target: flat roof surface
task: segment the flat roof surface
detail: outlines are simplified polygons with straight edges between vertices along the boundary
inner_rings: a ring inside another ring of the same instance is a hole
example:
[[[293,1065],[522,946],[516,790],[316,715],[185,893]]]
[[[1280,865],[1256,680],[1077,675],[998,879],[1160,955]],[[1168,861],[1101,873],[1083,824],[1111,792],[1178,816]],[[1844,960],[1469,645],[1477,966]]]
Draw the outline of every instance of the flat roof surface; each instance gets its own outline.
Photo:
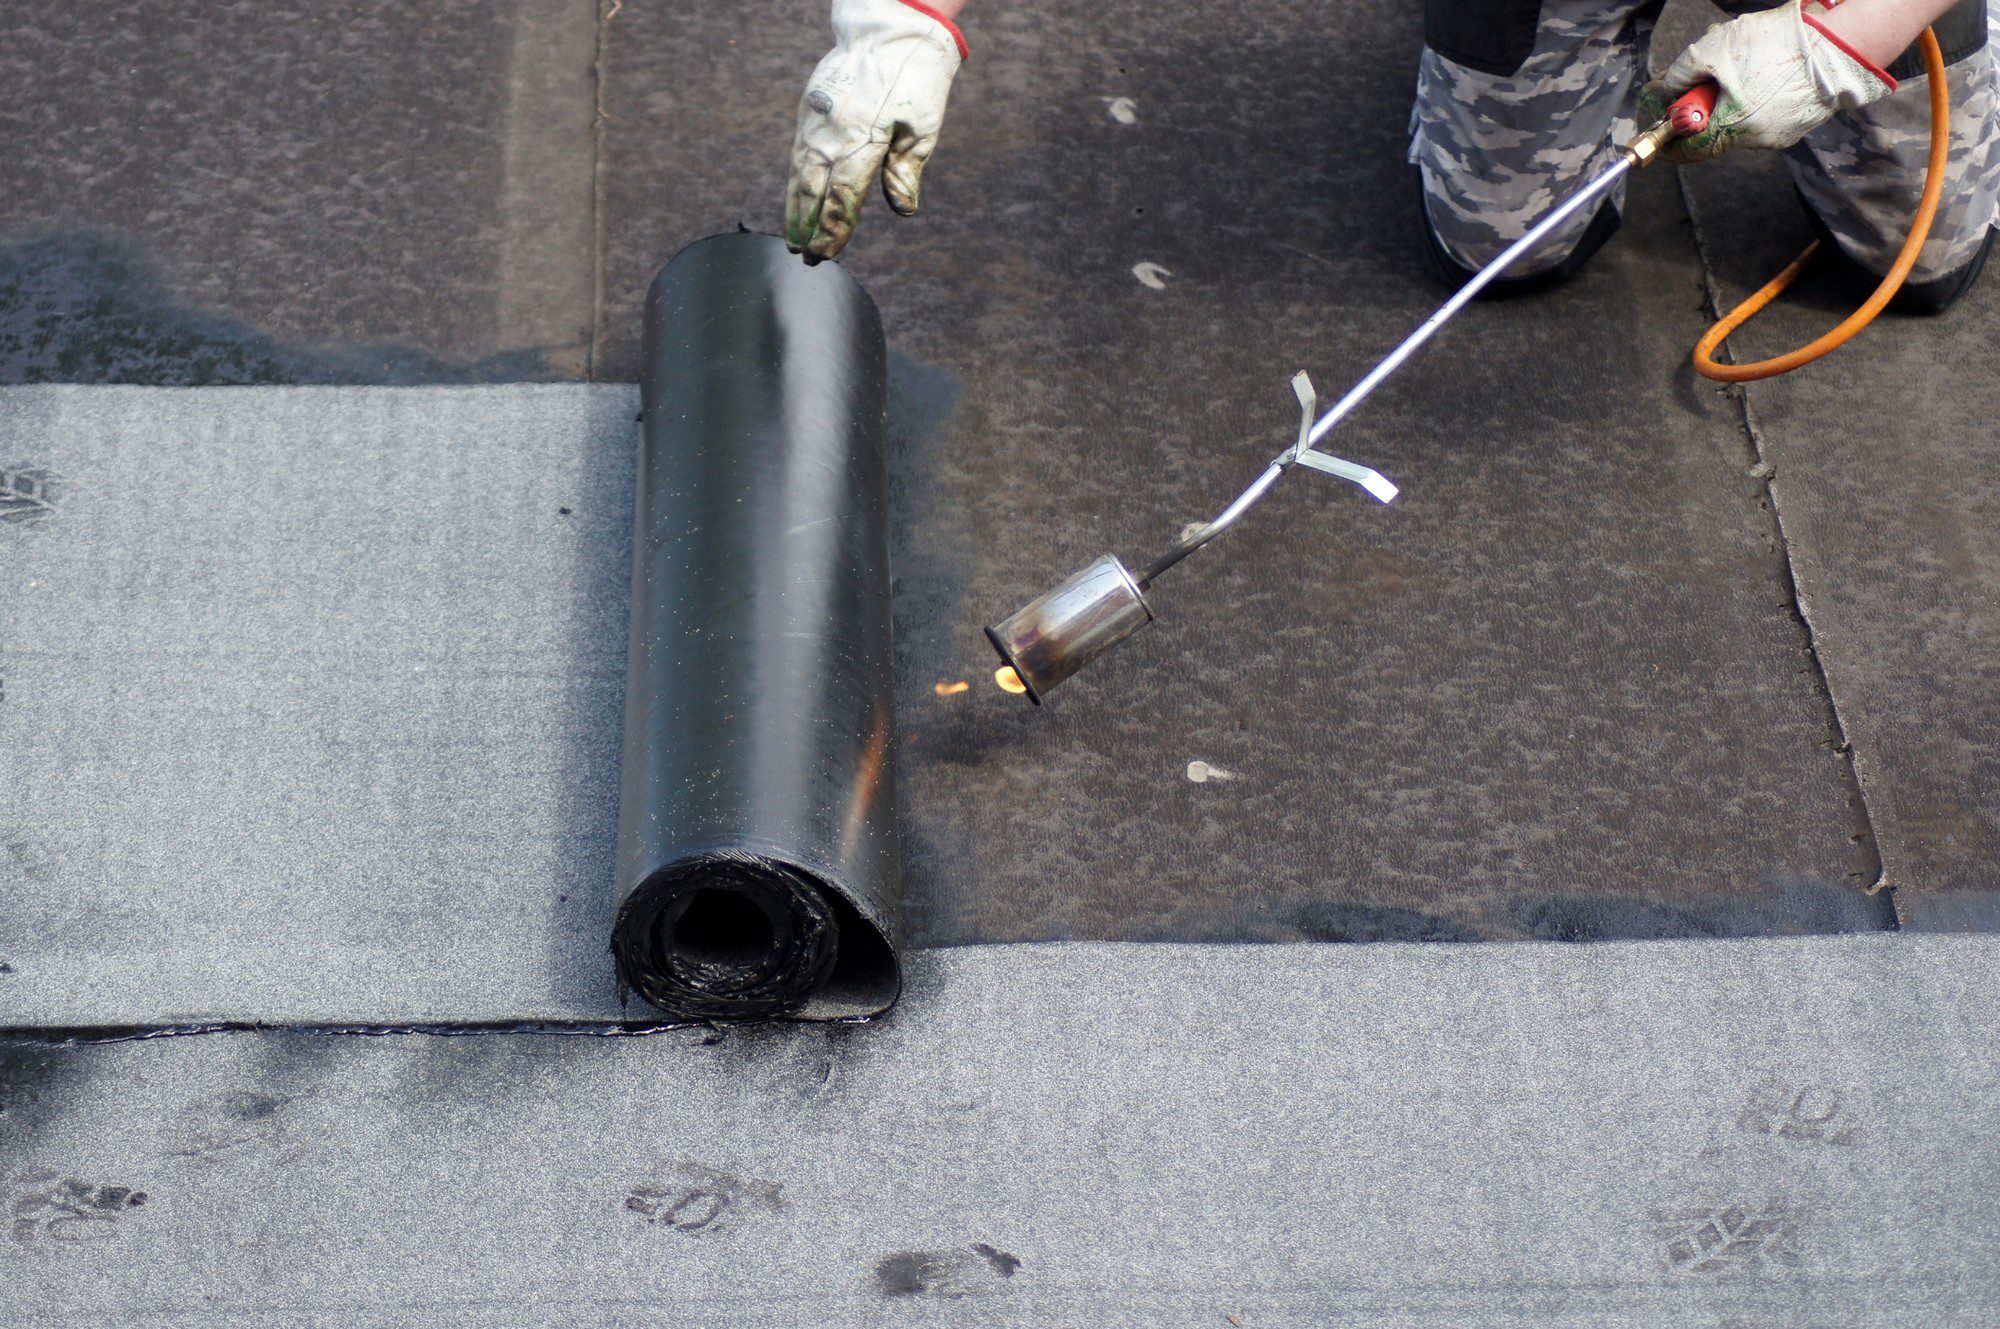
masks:
[[[2000,918],[2000,463],[1992,444],[1994,274],[1943,319],[1884,318],[1833,359],[1788,378],[1725,391],[1686,367],[1698,333],[1810,238],[1778,161],[1750,157],[1636,180],[1621,232],[1577,281],[1542,298],[1473,307],[1327,444],[1405,487],[1391,509],[1309,474],[1159,587],[1162,621],[1036,711],[991,692],[980,627],[1104,550],[1140,559],[1235,492],[1297,428],[1287,379],[1306,368],[1325,397],[1356,378],[1444,297],[1424,268],[1405,133],[1422,17],[1408,4],[1224,3],[980,4],[918,219],[872,204],[849,258],[888,328],[912,985],[885,1025],[616,1037],[249,1032],[70,1046],[47,1026],[241,1018],[323,1024],[342,993],[360,1021],[577,1019],[604,991],[594,929],[611,885],[593,760],[614,759],[624,445],[645,283],[681,244],[740,225],[777,229],[795,98],[828,40],[823,13],[589,0],[356,4],[325,13],[152,1],[14,9],[0,20],[0,380],[0,449],[0,1024],[1,1319],[47,1324],[1228,1323],[1978,1323],[1995,1299],[1991,940]],[[1846,308],[1811,278],[1736,339],[1745,359],[1809,340]],[[532,669],[492,693],[494,628]],[[1691,37],[1710,11],[1674,4],[1655,54]],[[456,930],[441,895],[492,906],[480,927]],[[373,687],[434,660],[448,681]]]

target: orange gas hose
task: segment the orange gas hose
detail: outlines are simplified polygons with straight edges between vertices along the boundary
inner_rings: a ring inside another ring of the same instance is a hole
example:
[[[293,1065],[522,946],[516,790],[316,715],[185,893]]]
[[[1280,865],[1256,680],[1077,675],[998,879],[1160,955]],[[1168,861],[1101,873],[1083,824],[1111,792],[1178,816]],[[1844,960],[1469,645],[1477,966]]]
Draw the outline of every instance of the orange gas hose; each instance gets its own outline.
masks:
[[[1943,55],[1933,31],[1927,27],[1921,38],[1929,87],[1931,139],[1924,189],[1910,232],[1890,270],[1872,294],[1852,315],[1818,339],[1785,355],[1747,364],[1719,364],[1712,355],[1724,340],[1790,286],[1819,250],[1817,239],[1773,279],[1719,320],[1700,340],[1693,353],[1694,367],[1706,378],[1726,382],[1749,382],[1789,372],[1817,359],[1847,342],[1878,315],[1902,286],[1929,234],[1945,183],[1950,117]]]

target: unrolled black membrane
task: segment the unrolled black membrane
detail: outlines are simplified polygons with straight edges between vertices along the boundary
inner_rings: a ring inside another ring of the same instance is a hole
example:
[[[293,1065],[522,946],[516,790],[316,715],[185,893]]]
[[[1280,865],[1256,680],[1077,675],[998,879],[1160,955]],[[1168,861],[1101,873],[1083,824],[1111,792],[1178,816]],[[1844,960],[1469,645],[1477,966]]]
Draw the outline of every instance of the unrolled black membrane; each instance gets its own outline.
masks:
[[[662,1011],[687,1018],[854,1018],[884,1011],[897,996],[898,867],[883,412],[886,347],[874,303],[836,263],[808,266],[774,237],[741,232],[700,241],[676,254],[654,281],[647,300],[637,509],[614,949],[623,982]]]

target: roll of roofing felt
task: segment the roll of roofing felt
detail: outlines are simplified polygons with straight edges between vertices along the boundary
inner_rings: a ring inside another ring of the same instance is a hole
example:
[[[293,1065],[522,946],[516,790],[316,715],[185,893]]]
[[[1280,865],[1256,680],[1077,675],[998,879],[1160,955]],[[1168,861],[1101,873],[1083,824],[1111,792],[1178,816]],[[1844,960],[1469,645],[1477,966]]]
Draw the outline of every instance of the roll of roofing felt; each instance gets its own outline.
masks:
[[[879,1013],[893,1003],[901,980],[895,948],[899,907],[883,412],[885,348],[877,310],[858,284],[833,262],[810,267],[773,237],[743,232],[702,240],[678,253],[654,280],[646,310],[643,397],[614,952],[625,984],[665,1013],[692,1018],[849,1018]]]

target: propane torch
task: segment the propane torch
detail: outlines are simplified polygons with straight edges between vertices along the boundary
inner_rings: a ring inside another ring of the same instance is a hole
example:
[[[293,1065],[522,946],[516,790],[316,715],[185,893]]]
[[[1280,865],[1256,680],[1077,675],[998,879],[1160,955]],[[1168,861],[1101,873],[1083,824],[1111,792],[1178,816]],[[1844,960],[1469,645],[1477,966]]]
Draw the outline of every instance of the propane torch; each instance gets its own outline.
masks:
[[[1309,379],[1302,371],[1291,380],[1303,416],[1298,440],[1275,458],[1255,480],[1211,521],[1190,526],[1167,550],[1135,573],[1114,554],[1106,553],[985,632],[1003,661],[1002,677],[1011,669],[1029,700],[1038,705],[1045,694],[1155,618],[1145,592],[1168,569],[1239,522],[1293,466],[1302,465],[1352,481],[1385,505],[1397,497],[1398,487],[1375,470],[1316,450],[1317,445],[1480,291],[1574,215],[1607,192],[1633,167],[1648,164],[1671,139],[1703,130],[1712,116],[1718,88],[1710,81],[1676,101],[1668,116],[1631,139],[1615,163],[1554,209],[1483,268],[1315,422],[1316,398]]]

